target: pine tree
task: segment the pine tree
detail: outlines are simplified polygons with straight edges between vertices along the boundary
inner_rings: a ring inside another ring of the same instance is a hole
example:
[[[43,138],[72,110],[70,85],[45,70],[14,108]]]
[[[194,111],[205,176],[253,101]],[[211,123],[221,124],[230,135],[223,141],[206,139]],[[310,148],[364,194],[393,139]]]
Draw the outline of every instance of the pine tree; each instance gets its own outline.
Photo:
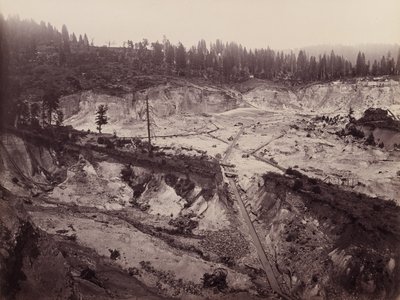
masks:
[[[152,43],[153,52],[152,59],[154,64],[157,65],[161,65],[163,61],[164,57],[163,51],[162,51],[163,46],[158,41],[154,43]]]
[[[387,65],[386,59],[385,56],[382,56],[381,60],[380,69],[381,69],[380,71],[381,75],[383,75],[388,74]]]
[[[47,122],[50,126],[52,122],[52,115],[59,107],[59,97],[57,93],[55,92],[54,88],[51,87],[46,90],[42,100],[42,107],[43,111],[42,118],[42,122],[44,125],[44,121],[45,113],[47,113]]]
[[[198,42],[197,50],[198,62],[200,70],[204,69],[205,67],[206,55],[207,57],[208,52],[206,43],[204,39],[203,39]]]
[[[83,40],[83,44],[85,47],[89,47],[89,43],[88,38],[85,32]]]
[[[366,64],[365,54],[363,52],[362,55],[362,66],[363,64],[362,72],[362,76],[366,76],[369,72],[369,64]]]
[[[71,37],[71,43],[75,46],[76,46],[78,42],[76,36],[74,32]]]
[[[297,62],[297,77],[303,80],[307,80],[308,61],[307,60],[306,53],[302,50],[300,50],[298,55]]]
[[[386,74],[389,75],[393,75],[395,72],[395,63],[394,58],[392,58],[390,50],[387,55],[386,66]]]
[[[399,47],[398,53],[396,67],[396,74],[399,75],[400,75],[400,49]]]
[[[35,127],[39,127],[39,119],[38,121],[40,111],[40,107],[39,103],[31,103],[29,107],[30,112],[29,121],[30,125],[34,126]]]
[[[175,61],[175,50],[173,46],[168,42],[165,46],[165,59],[166,63],[170,66],[173,66]]]
[[[63,50],[64,50],[66,55],[70,54],[70,47],[69,34],[66,25],[63,25],[62,28],[62,44]]]
[[[312,80],[316,80],[317,78],[318,72],[316,58],[313,56],[310,57],[309,70],[309,79]]]
[[[365,66],[365,56],[363,60],[363,54],[360,52],[359,51],[357,56],[356,63],[356,68],[355,73],[356,71],[356,76],[362,76],[364,72]]]
[[[108,106],[106,105],[99,105],[97,109],[96,114],[95,124],[97,125],[96,129],[101,133],[102,126],[108,123],[108,118],[106,114],[108,110]]]
[[[78,42],[79,46],[83,46],[84,44],[84,42],[81,34],[80,33]]]
[[[378,62],[375,60],[374,60],[371,71],[371,73],[373,76],[377,76],[378,74],[379,69],[378,68]]]
[[[326,56],[325,54],[321,57],[320,55],[319,60],[319,79],[322,80],[326,80],[327,78],[327,68],[326,64],[327,64]]]
[[[176,51],[176,55],[175,59],[177,68],[181,70],[184,70],[186,67],[186,52],[184,47],[181,42],[179,44]]]
[[[55,120],[56,126],[61,126],[64,120],[64,114],[62,110],[58,110],[56,111]]]

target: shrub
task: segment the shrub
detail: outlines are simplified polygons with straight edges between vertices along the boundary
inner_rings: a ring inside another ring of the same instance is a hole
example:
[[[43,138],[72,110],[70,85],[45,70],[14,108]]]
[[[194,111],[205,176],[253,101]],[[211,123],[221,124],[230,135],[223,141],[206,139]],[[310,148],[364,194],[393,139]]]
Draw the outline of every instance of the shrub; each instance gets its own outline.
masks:
[[[290,128],[292,128],[296,130],[299,130],[299,126],[295,124],[291,125],[290,124]]]
[[[289,167],[288,170],[287,168],[285,173],[288,175],[290,175],[300,178],[302,177],[302,173]]]
[[[224,256],[220,258],[220,262],[228,266],[229,267],[233,267],[235,265],[234,258],[229,256]]]
[[[321,192],[321,190],[320,186],[316,185],[312,186],[312,189],[311,189],[313,193],[318,194],[322,193]]]
[[[303,183],[300,179],[296,179],[294,182],[293,189],[294,191],[298,191],[303,188]]]
[[[308,178],[308,182],[313,185],[316,185],[318,183],[317,179],[313,178]]]
[[[180,233],[187,234],[191,234],[193,229],[195,229],[198,225],[198,221],[190,219],[190,216],[180,216],[175,219],[171,220],[170,220],[168,224],[173,226],[176,227],[177,231]]]
[[[105,139],[105,144],[107,149],[114,149],[115,147],[114,143],[109,139]]]
[[[353,126],[349,126],[348,129],[349,134],[357,138],[364,138],[365,136],[363,131],[358,129],[356,126],[352,125]]]
[[[365,145],[369,145],[374,146],[376,145],[373,134],[371,133],[373,132],[371,132],[365,142]]]
[[[139,269],[135,267],[130,267],[132,268],[128,268],[128,274],[131,276],[135,276],[140,275],[140,271]]]
[[[68,240],[75,241],[77,240],[77,235],[75,234],[73,234],[69,236],[68,235],[64,237]]]
[[[178,177],[175,175],[171,173],[167,173],[169,174],[166,174],[165,179],[166,184],[170,186],[174,186],[177,182],[178,181]]]
[[[119,258],[120,258],[120,252],[118,250],[114,249],[115,250],[109,249],[110,254],[110,258],[113,260],[115,260]]]
[[[226,283],[227,272],[226,270],[222,268],[217,268],[212,274],[208,273],[205,273],[202,278],[203,282],[203,286],[206,288],[215,287],[219,290],[221,291],[227,288],[227,281]]]
[[[83,279],[87,280],[91,280],[95,278],[96,278],[96,276],[95,271],[88,267],[87,267],[81,271],[80,276]]]
[[[121,171],[121,179],[126,182],[129,182],[131,178],[134,174],[134,173],[130,165],[126,165]]]

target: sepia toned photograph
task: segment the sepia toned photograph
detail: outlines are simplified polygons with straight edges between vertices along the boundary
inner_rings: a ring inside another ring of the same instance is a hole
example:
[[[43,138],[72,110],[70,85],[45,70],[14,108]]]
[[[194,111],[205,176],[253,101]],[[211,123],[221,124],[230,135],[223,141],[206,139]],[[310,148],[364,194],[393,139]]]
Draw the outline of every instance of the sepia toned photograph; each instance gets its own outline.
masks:
[[[400,0],[0,0],[0,300],[156,300],[161,299],[208,300],[400,300]]]

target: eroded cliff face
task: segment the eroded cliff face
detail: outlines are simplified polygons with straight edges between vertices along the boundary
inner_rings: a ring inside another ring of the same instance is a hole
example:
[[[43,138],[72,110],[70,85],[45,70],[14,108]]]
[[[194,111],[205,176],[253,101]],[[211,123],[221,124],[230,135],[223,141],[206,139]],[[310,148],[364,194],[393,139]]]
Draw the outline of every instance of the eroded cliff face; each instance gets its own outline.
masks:
[[[359,80],[354,82],[334,82],[310,85],[300,88],[292,89],[281,86],[275,86],[267,82],[248,83],[249,87],[242,93],[232,89],[212,86],[200,86],[189,83],[185,84],[168,83],[152,87],[120,96],[114,96],[88,91],[64,97],[59,101],[65,117],[65,124],[70,125],[78,129],[88,129],[95,130],[94,120],[96,108],[101,104],[108,105],[109,124],[113,124],[117,129],[137,121],[145,120],[146,97],[148,98],[153,118],[163,118],[185,114],[220,113],[240,107],[253,106],[260,109],[281,112],[315,114],[338,114],[347,115],[351,107],[355,117],[360,117],[365,110],[371,107],[377,107],[388,109],[395,115],[400,115],[400,83],[394,80],[378,81]]]
[[[145,119],[146,107],[146,98],[148,98],[152,114],[156,117],[161,118],[179,114],[190,113],[198,114],[203,113],[217,113],[229,110],[238,107],[241,103],[236,94],[230,91],[227,91],[212,87],[199,87],[191,85],[185,86],[174,86],[166,84],[153,87],[121,96],[112,96],[88,91],[64,97],[60,100],[60,105],[66,119],[66,123],[80,129],[86,124],[90,124],[94,123],[95,113],[97,107],[102,104],[109,106],[108,115],[111,123],[117,123],[122,124]]]
[[[226,266],[220,262],[226,255],[223,251],[226,246],[232,255],[227,264],[229,289],[227,298],[234,299],[239,290],[245,294],[242,298],[251,299],[258,286],[249,276],[251,270],[229,267],[233,262],[251,254],[248,250],[248,242],[238,230],[230,224],[232,219],[226,188],[221,181],[221,174],[207,175],[213,165],[216,172],[220,172],[219,165],[193,154],[199,152],[188,150],[194,157],[182,155],[164,155],[165,162],[156,163],[161,154],[141,160],[140,166],[123,163],[132,161],[127,152],[110,151],[108,155],[96,148],[67,144],[68,150],[57,148],[57,160],[53,160],[56,169],[63,165],[66,175],[62,182],[56,184],[46,177],[42,178],[43,183],[49,183],[49,190],[41,190],[33,197],[28,196],[35,177],[30,173],[36,168],[43,168],[49,162],[43,158],[32,168],[34,157],[31,151],[53,152],[51,145],[42,145],[41,141],[31,142],[25,131],[23,138],[11,133],[7,134],[8,144],[2,147],[3,153],[12,153],[3,163],[18,181],[11,179],[0,184],[0,299],[84,299],[92,298],[107,299],[122,299],[134,297],[138,299],[158,299],[164,296],[182,298],[190,297],[220,299],[220,295],[211,289],[203,288],[202,279],[204,273],[211,273],[220,266]],[[19,158],[18,164],[10,162],[12,157]],[[26,194],[17,194],[20,188],[27,190]],[[177,163],[176,168],[162,168]]]
[[[399,209],[394,203],[344,190],[337,187],[312,178],[280,175],[269,173],[247,190],[253,210],[257,215],[259,221],[254,225],[258,232],[263,232],[262,244],[274,250],[280,270],[292,289],[292,294],[298,295],[302,299],[311,299],[315,297],[322,299],[353,299],[354,294],[359,299],[398,299],[400,291],[399,281],[400,269],[398,263],[399,257],[399,235],[400,221],[398,217]]]
[[[59,166],[56,153],[52,145],[41,145],[37,143],[33,144],[16,135],[7,133],[0,134],[0,170],[1,186],[17,195],[27,196],[36,194],[39,190],[44,189],[54,180],[59,176],[63,177],[62,173],[66,173]]]
[[[24,199],[14,195],[0,187],[0,299],[13,299],[106,299],[115,298],[119,299],[133,297],[137,299],[163,299],[120,268],[110,259],[101,256],[91,249],[77,244],[73,236],[59,236],[42,231],[33,221],[23,204]]]
[[[270,110],[288,111],[293,110],[307,112],[317,112],[320,114],[328,113],[337,114],[347,114],[352,107],[356,117],[361,116],[364,111],[371,107],[377,107],[389,109],[395,114],[400,114],[400,87],[399,82],[393,80],[381,81],[364,81],[360,80],[353,83],[347,82],[335,82],[310,85],[299,89],[291,90],[284,88],[271,87],[269,84],[258,84],[255,88],[250,90],[243,94],[243,98],[251,104],[259,108]]]

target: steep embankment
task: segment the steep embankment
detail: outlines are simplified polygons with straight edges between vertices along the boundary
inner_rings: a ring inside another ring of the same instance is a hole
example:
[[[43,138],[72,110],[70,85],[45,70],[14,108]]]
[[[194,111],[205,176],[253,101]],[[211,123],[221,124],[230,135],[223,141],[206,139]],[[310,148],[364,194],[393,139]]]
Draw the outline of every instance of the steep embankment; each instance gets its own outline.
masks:
[[[133,298],[156,299],[162,296],[198,299],[221,299],[223,293],[230,299],[251,299],[257,291],[262,274],[254,275],[259,278],[253,282],[252,270],[243,265],[242,259],[246,258],[246,264],[257,266],[257,262],[248,250],[248,242],[232,223],[237,221],[233,218],[228,193],[221,180],[219,165],[203,156],[168,155],[160,151],[136,161],[140,151],[136,153],[125,151],[120,147],[109,149],[87,143],[84,147],[71,142],[57,148],[56,166],[64,164],[65,175],[62,182],[48,185],[51,189],[30,197],[19,197],[2,188],[0,190],[0,292],[0,298],[35,299],[44,299],[47,291],[50,299],[87,299],[89,294],[100,299],[127,299]],[[14,191],[13,184],[28,190],[33,179],[29,165],[33,159],[31,151],[51,152],[49,145],[41,142],[39,134],[31,135],[25,132],[18,137],[16,131],[6,136],[11,142],[2,148],[4,153],[19,153],[19,164],[12,164],[8,159],[3,162],[18,180],[8,179],[8,189]],[[227,288],[220,292],[203,285],[202,277],[223,267]],[[28,213],[19,217],[18,202],[23,213],[25,208]],[[45,165],[45,161],[38,161],[37,169]],[[52,182],[51,178],[44,178],[42,182]],[[238,291],[245,294],[236,296]],[[161,296],[155,297],[153,291]],[[8,197],[3,197],[2,190]],[[51,141],[49,137],[42,138]]]
[[[399,282],[400,274],[399,264],[400,222],[399,216],[400,208],[391,202],[344,190],[337,187],[305,176],[294,177],[268,173],[255,185],[248,190],[249,199],[255,199],[251,204],[257,214],[258,221],[255,225],[257,231],[263,233],[263,243],[266,249],[275,249],[276,262],[294,294],[303,299],[383,299],[398,299],[400,288]]]
[[[22,204],[22,199],[0,188],[0,299],[7,299],[125,299],[133,297],[137,299],[163,299],[118,266],[109,258],[101,256],[93,250],[76,243],[74,237],[48,234],[39,229],[33,222]]]
[[[127,93],[121,96],[113,96],[87,91],[61,98],[60,104],[66,118],[65,123],[79,129],[90,129],[95,130],[94,117],[97,106],[107,104],[109,108],[108,113],[109,123],[118,126],[136,121],[145,119],[146,109],[146,98],[148,98],[153,118],[162,118],[178,114],[189,113],[199,114],[202,113],[218,113],[238,107],[240,103],[236,94],[231,91],[209,86],[199,86],[188,83],[177,84],[174,83],[162,84],[138,91]]]
[[[229,89],[204,84],[200,85],[185,81],[175,80],[168,83],[159,83],[141,90],[133,92],[128,92],[119,96],[113,96],[92,91],[87,91],[63,97],[60,103],[66,119],[64,123],[79,129],[97,130],[94,122],[96,108],[103,103],[108,105],[109,124],[105,130],[111,132],[128,126],[136,121],[145,120],[146,109],[146,98],[148,98],[153,118],[162,118],[185,114],[219,113],[240,107],[250,105],[260,109],[283,112],[296,112],[326,114],[348,114],[351,107],[353,109],[355,118],[361,116],[364,111],[371,107],[378,107],[388,109],[396,115],[400,115],[400,86],[398,81],[382,79],[376,81],[359,79],[352,82],[334,82],[308,85],[298,88],[289,88],[285,85],[259,80],[253,80],[234,86],[239,92]]]
[[[315,84],[296,89],[291,89],[274,86],[268,83],[262,84],[259,82],[252,88],[243,93],[243,99],[252,105],[262,109],[283,111],[298,110],[306,112],[317,112],[320,114],[334,113],[335,114],[343,113],[347,114],[351,107],[354,111],[356,116],[361,116],[364,111],[371,107],[377,107],[389,109],[396,115],[400,114],[400,87],[399,82],[393,80],[371,81],[358,80],[352,83],[348,82],[334,82],[319,84]]]
[[[4,133],[0,135],[0,185],[15,194],[20,195],[35,195],[39,190],[48,188],[50,182],[62,178],[64,173],[58,164],[55,151],[50,145],[42,146],[38,143],[33,144],[13,134]]]

